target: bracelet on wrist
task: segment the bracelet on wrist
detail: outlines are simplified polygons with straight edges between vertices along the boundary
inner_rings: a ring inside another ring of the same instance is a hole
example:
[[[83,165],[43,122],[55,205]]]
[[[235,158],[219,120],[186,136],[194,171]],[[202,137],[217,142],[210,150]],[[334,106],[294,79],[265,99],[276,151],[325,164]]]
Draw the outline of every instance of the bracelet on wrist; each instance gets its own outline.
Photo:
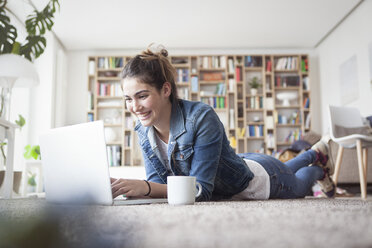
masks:
[[[151,188],[150,183],[146,180],[142,180],[145,182],[146,182],[147,185],[149,189],[148,193],[143,196],[149,196],[151,192]]]

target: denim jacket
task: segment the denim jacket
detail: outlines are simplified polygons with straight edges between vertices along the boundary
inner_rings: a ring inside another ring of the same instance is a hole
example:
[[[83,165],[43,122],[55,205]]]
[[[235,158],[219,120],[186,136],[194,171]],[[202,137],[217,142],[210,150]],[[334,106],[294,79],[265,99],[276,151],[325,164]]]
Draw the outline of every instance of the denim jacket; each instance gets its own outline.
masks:
[[[224,127],[215,111],[210,106],[200,102],[193,102],[184,100],[180,100],[172,106],[170,133],[168,147],[168,160],[172,171],[174,175],[180,175],[195,176],[197,181],[202,185],[202,194],[196,199],[199,201],[228,198],[242,191],[248,186],[249,182],[254,176],[245,163],[243,159],[238,156],[230,146],[225,133]],[[163,184],[167,184],[167,179],[168,173],[166,167],[161,160],[155,137],[155,131],[153,127],[143,127],[138,120],[135,129],[137,132],[144,159],[147,180]]]

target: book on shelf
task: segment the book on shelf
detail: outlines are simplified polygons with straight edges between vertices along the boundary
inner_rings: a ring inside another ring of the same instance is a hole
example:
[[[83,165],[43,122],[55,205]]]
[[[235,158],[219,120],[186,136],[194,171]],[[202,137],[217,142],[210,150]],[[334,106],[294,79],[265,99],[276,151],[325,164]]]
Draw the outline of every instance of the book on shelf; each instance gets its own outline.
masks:
[[[254,65],[252,60],[252,56],[247,56],[243,57],[245,58],[245,66],[248,67],[253,67]]]
[[[308,72],[308,60],[307,58],[303,58],[301,61],[301,71],[304,72]]]
[[[300,124],[301,122],[301,117],[299,112],[298,111],[294,111],[294,113],[293,111],[288,120],[289,125],[290,124]]]
[[[263,125],[248,125],[247,128],[248,131],[247,134],[248,137],[262,137],[264,136],[263,131]]]
[[[260,56],[249,56],[249,55],[244,57],[245,62],[245,66],[248,67],[261,67],[262,65],[262,57]]]
[[[97,88],[96,86],[98,96],[105,96],[118,97],[122,96],[122,90],[120,82],[103,83],[97,82]]]
[[[201,97],[201,102],[205,103],[209,105],[214,108],[222,109],[227,107],[226,97]]]
[[[301,122],[301,117],[299,112],[297,111],[294,112],[288,116],[281,114],[277,114],[278,118],[277,124],[290,124],[294,125],[302,123]]]
[[[98,68],[101,69],[112,69],[119,68],[123,67],[123,58],[115,57],[99,57],[98,60]]]
[[[272,70],[272,64],[271,60],[267,60],[266,63],[266,72],[271,72]]]
[[[282,57],[277,60],[275,69],[278,70],[296,70],[297,68],[297,57]]]
[[[108,145],[110,146],[106,146],[107,151],[107,155],[109,166],[114,167],[116,167],[121,165],[121,146],[117,145]]]
[[[246,103],[248,108],[251,109],[262,109],[263,107],[263,97],[261,96],[250,96],[249,98],[249,102],[247,101]]]
[[[235,90],[235,83],[236,85],[235,79],[229,79],[228,82],[229,88],[229,92],[234,92]]]
[[[177,82],[180,83],[188,83],[189,81],[189,69],[177,69]]]
[[[305,128],[308,129],[310,128],[311,120],[311,116],[309,112],[306,117],[305,124]]]
[[[310,82],[309,76],[308,78],[307,76],[303,78],[303,90],[310,90],[310,84],[309,80]]]
[[[228,61],[228,72],[230,73],[234,73],[234,63],[233,58],[229,58]]]
[[[126,133],[124,136],[124,146],[126,147],[130,147],[131,145],[131,135],[130,133]]]
[[[216,89],[215,94],[218,95],[225,95],[226,93],[226,84],[224,83],[219,83],[216,87]]]
[[[288,118],[284,115],[276,113],[276,123],[279,124],[288,124],[287,119]]]
[[[215,69],[221,68],[225,68],[226,66],[226,56],[203,56],[201,57],[201,61],[200,63],[201,67],[206,69],[211,68],[217,68]]]
[[[193,92],[197,92],[199,91],[198,78],[197,76],[192,76],[191,79],[191,91]]]
[[[203,72],[199,75],[201,76],[201,80],[206,81],[218,81],[225,80],[225,77],[224,72]]]
[[[307,109],[310,107],[310,101],[309,97],[307,97],[304,99],[303,106],[306,110]]]
[[[214,95],[225,96],[226,94],[226,84],[224,83],[215,83],[217,84],[213,84],[203,85],[201,86],[200,95],[201,97],[206,96],[204,97],[211,96],[216,96]]]
[[[286,136],[284,142],[289,143],[293,143],[295,141],[303,139],[303,135],[302,130],[298,129],[294,130],[293,130],[289,132],[288,136]]]
[[[87,118],[89,122],[93,122],[94,121],[94,117],[93,113],[88,113]]]
[[[187,64],[189,60],[188,59],[187,57],[171,57],[171,63],[174,64],[178,65]]]
[[[299,86],[300,80],[299,76],[297,75],[285,76],[281,76],[277,75],[276,77],[275,75],[275,83],[276,87],[295,87]]]
[[[241,67],[237,66],[235,69],[235,78],[237,82],[240,82],[242,77],[241,76]]]
[[[94,108],[94,97],[93,92],[89,91],[88,90],[87,95],[88,111],[92,111]]]
[[[244,127],[242,128],[237,128],[237,134],[238,138],[244,138],[246,132],[246,128]]]

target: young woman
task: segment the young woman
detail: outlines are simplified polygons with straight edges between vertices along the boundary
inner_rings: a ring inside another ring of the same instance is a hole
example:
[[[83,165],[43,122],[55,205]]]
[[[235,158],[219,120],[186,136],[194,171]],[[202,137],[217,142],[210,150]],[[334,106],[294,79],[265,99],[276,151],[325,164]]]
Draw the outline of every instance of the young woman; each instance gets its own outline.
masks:
[[[212,107],[200,102],[194,102],[178,99],[175,81],[175,68],[169,63],[167,51],[163,48],[158,52],[154,52],[149,48],[136,56],[124,67],[122,74],[123,82],[122,86],[126,105],[129,111],[138,118],[135,129],[137,133],[144,160],[147,180],[111,179],[113,196],[124,195],[129,197],[134,196],[167,197],[167,175],[182,175],[195,176],[197,181],[202,185],[202,194],[196,200],[201,201],[231,198],[240,199],[297,198],[304,197],[309,193],[313,184],[318,181],[327,197],[334,197],[335,187],[330,177],[333,172],[333,163],[327,158],[328,146],[326,140],[321,140],[309,150],[284,164],[278,160],[268,155],[251,153],[236,154],[230,146],[222,124]]]

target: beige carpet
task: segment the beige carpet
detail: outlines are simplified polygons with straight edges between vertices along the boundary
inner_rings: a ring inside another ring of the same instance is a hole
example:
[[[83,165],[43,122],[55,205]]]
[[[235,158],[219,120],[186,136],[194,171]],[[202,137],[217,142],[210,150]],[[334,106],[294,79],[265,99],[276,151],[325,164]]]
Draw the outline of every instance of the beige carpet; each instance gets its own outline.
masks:
[[[6,247],[10,245],[14,247],[230,247],[335,247],[372,247],[372,198],[365,201],[355,198],[338,198],[333,200],[308,198],[297,200],[278,200],[234,202],[214,202],[198,203],[192,206],[183,206],[177,207],[166,204],[141,205],[137,206],[52,206],[39,199],[0,200],[0,247]]]

